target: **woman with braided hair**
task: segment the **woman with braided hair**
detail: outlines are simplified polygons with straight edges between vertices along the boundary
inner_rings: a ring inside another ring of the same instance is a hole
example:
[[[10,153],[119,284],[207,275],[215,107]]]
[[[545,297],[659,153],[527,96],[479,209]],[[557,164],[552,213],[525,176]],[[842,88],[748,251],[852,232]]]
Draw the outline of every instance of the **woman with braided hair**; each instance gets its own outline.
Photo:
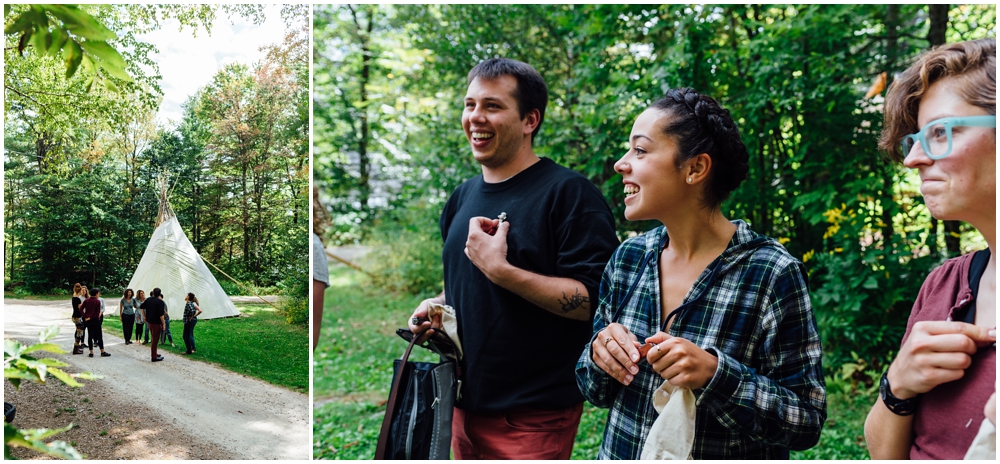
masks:
[[[695,399],[693,433],[689,456],[698,459],[789,459],[789,450],[807,449],[817,444],[826,415],[825,387],[821,366],[821,344],[807,289],[804,267],[774,239],[753,232],[743,220],[727,221],[719,206],[748,175],[748,153],[730,114],[711,98],[685,88],[671,90],[636,118],[629,140],[630,150],[614,165],[624,182],[626,220],[659,220],[663,225],[620,244],[603,274],[591,343],[587,345],[576,367],[577,384],[589,402],[611,409],[598,459],[639,459],[658,414],[651,401],[658,390],[669,385],[689,389]]]

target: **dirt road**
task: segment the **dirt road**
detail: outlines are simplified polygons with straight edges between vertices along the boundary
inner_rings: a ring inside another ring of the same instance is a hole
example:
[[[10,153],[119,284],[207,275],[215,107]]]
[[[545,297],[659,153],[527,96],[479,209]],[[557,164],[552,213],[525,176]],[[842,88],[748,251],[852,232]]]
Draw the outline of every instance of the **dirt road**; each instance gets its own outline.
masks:
[[[180,356],[165,355],[165,362],[150,363],[148,346],[135,344],[126,346],[120,338],[105,333],[105,348],[113,356],[89,358],[85,355],[52,355],[74,366],[74,371],[86,371],[105,376],[99,382],[112,391],[111,397],[126,404],[142,404],[171,423],[195,434],[199,439],[223,449],[228,459],[309,459],[311,454],[310,410],[307,395],[294,392]],[[70,319],[71,311],[68,302],[49,302],[3,299],[4,338],[14,338],[26,343],[37,343],[37,335],[43,328],[54,324],[60,326],[60,333],[52,342],[71,352],[74,327]]]

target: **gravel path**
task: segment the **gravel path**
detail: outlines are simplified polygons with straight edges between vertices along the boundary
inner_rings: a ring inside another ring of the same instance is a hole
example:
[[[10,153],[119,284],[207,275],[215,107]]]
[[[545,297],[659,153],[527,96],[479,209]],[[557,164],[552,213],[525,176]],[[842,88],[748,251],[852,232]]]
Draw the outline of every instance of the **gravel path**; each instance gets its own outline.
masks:
[[[113,356],[105,358],[82,355],[51,355],[72,365],[70,372],[86,371],[105,376],[100,380],[84,382],[86,386],[80,389],[71,389],[54,380],[45,385],[23,385],[21,391],[16,391],[5,381],[4,399],[19,406],[15,424],[22,428],[59,428],[72,422],[81,427],[59,436],[63,440],[76,441],[80,451],[91,459],[308,459],[311,453],[308,396],[179,356],[167,356],[164,362],[150,363],[148,346],[134,344],[126,346],[121,339],[105,333],[105,348]],[[37,343],[37,333],[54,323],[61,328],[53,342],[71,352],[73,327],[69,303],[4,299],[4,338],[14,338],[24,343]]]

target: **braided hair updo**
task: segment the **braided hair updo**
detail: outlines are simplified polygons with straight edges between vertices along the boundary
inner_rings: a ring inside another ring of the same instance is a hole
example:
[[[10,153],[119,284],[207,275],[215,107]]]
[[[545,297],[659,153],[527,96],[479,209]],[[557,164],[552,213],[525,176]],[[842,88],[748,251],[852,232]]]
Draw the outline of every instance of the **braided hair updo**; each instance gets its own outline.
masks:
[[[717,208],[747,177],[749,156],[735,123],[728,110],[721,107],[716,100],[689,88],[670,89],[663,98],[653,103],[650,107],[663,111],[668,118],[663,131],[677,142],[679,149],[679,156],[676,161],[678,169],[686,161],[702,153],[707,153],[712,161],[704,201],[706,206]]]

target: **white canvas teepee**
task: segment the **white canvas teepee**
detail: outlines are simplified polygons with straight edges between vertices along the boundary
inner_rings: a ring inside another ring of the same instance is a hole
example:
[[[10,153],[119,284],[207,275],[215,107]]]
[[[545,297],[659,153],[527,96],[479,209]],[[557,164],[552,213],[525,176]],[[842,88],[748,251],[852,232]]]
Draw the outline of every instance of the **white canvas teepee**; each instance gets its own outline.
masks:
[[[194,293],[203,312],[198,319],[206,319],[235,316],[240,314],[184,233],[167,200],[167,178],[163,175],[160,179],[160,201],[156,227],[128,287],[136,291],[143,289],[148,299],[153,288],[161,288],[171,319],[179,321],[182,317],[185,297],[188,292]]]

